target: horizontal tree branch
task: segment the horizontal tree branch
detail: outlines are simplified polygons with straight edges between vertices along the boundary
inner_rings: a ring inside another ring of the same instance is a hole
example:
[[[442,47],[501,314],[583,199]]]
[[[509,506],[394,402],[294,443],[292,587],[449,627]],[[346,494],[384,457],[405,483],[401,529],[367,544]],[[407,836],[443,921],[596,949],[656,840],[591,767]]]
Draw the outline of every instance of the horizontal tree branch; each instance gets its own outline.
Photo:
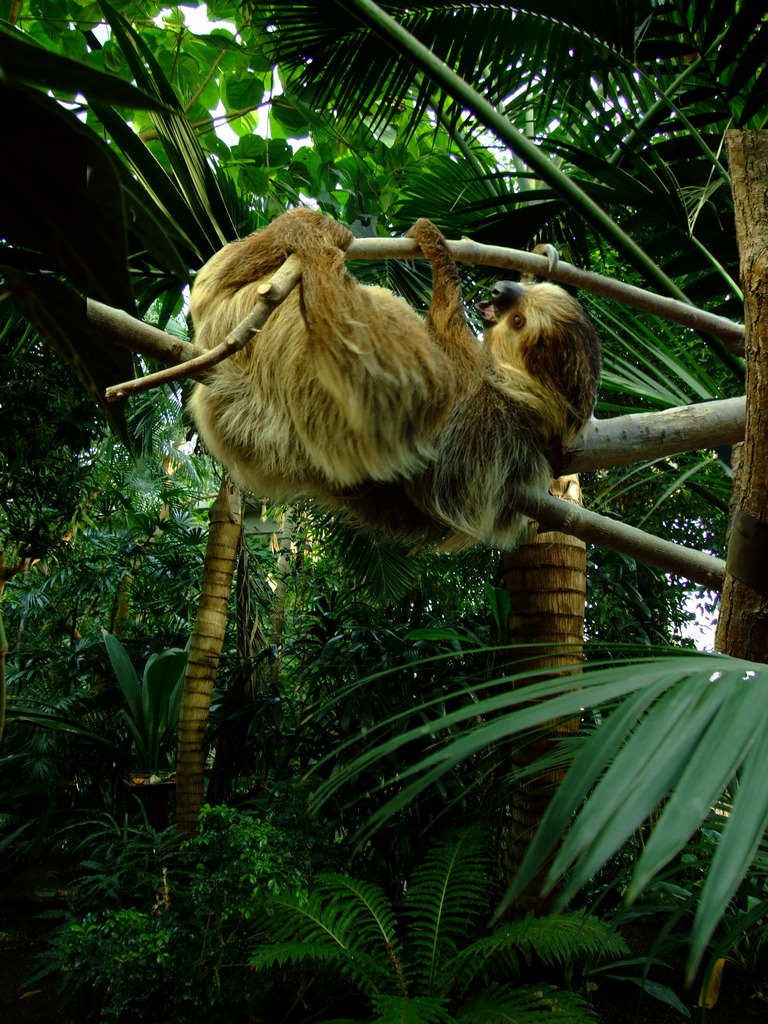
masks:
[[[557,530],[579,538],[583,541],[621,552],[665,571],[703,585],[713,590],[721,590],[724,579],[726,561],[656,537],[636,528],[549,495],[517,495],[514,502],[516,510],[536,520],[542,530]]]
[[[87,302],[87,331],[94,337],[125,348],[171,366],[182,364],[203,354],[204,350],[133,317],[121,310],[89,298]]]
[[[582,270],[559,260],[551,264],[545,256],[523,251],[481,244],[468,239],[447,242],[449,248],[456,261],[477,265],[485,265],[514,270],[537,277],[550,279],[612,299],[625,305],[655,314],[662,318],[719,338],[730,352],[741,355],[744,351],[744,327],[728,319],[699,309],[682,301],[670,298],[588,271]],[[420,258],[421,252],[416,242],[406,238],[361,238],[352,242],[346,253],[348,259]]]
[[[708,449],[744,440],[746,404],[745,396],[728,399],[701,403],[654,412],[629,414],[602,420],[591,420],[583,429],[565,456],[565,461],[559,469],[563,473],[581,472],[634,463],[701,449]]]
[[[206,373],[214,366],[243,348],[263,326],[275,307],[283,301],[300,280],[301,274],[300,259],[295,255],[290,255],[270,280],[265,282],[257,289],[259,297],[248,315],[220,344],[209,350],[202,350],[193,345],[195,356],[189,352],[186,361],[178,361],[167,369],[107,388],[105,393],[108,401],[113,401],[170,383],[178,379],[187,378],[204,381]],[[154,338],[154,343],[158,344],[158,339]]]

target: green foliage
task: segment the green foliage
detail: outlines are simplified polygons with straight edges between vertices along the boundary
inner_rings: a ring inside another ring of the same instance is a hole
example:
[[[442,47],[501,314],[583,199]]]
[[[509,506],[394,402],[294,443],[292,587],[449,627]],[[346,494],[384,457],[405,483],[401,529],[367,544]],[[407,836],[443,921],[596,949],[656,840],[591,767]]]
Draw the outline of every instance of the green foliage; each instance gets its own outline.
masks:
[[[398,785],[394,795],[374,813],[367,829],[373,831],[463,762],[470,763],[502,741],[524,743],[526,735],[550,722],[594,709],[597,724],[558,756],[559,764],[569,767],[564,780],[556,791],[502,907],[508,906],[519,892],[552,858],[547,885],[565,879],[560,902],[569,901],[653,814],[655,825],[634,867],[626,895],[633,900],[683,850],[691,834],[708,819],[711,808],[727,794],[732,799],[718,845],[699,893],[690,939],[689,972],[695,970],[714,931],[756,856],[768,823],[768,799],[761,781],[768,769],[768,713],[764,699],[768,667],[722,656],[681,654],[675,656],[623,660],[619,665],[593,663],[581,677],[578,690],[562,693],[562,679],[532,682],[530,671],[475,685],[477,702],[451,710],[427,730],[436,742],[428,754],[406,765],[396,754],[425,733],[423,725],[400,731],[397,721],[409,718],[410,710],[381,725],[391,736],[346,763],[336,776],[318,786],[317,799],[321,804],[345,779],[389,758],[398,763],[396,774],[383,780],[383,787]],[[525,681],[525,685],[509,689],[508,682]],[[470,729],[460,728],[469,717],[474,723]]]
[[[128,707],[122,714],[133,740],[133,767],[138,770],[155,772],[167,768],[174,749],[187,657],[187,652],[180,649],[171,649],[152,654],[147,661],[140,681],[124,647],[118,639],[104,629],[103,637],[114,672]]]
[[[282,830],[274,824],[272,818],[259,818],[231,808],[205,805],[201,810],[197,835],[182,844],[181,855],[195,867],[189,890],[192,898],[203,907],[208,906],[221,922],[249,920],[254,906],[266,897],[288,893],[303,899],[306,883],[302,861]]]
[[[190,964],[177,940],[178,936],[163,918],[151,916],[135,908],[122,908],[107,915],[91,912],[79,921],[74,921],[58,930],[46,959],[52,959],[44,973],[60,970],[63,993],[67,995],[68,989],[93,991],[102,1004],[98,1019],[109,1022],[136,1020],[143,1016],[161,1024],[172,1019],[165,1011],[156,1017],[154,1010],[160,1003],[167,988],[184,984],[184,971],[189,970]],[[162,990],[157,984],[162,977]]]
[[[615,956],[626,949],[604,924],[582,913],[506,924],[490,934],[484,934],[492,888],[492,869],[485,838],[477,831],[465,831],[457,838],[436,843],[406,886],[400,905],[396,911],[379,886],[334,873],[316,877],[305,901],[288,898],[270,899],[256,921],[267,939],[256,948],[251,962],[258,968],[293,965],[316,968],[354,986],[363,994],[373,1015],[360,1018],[382,1024],[401,1019],[425,1024],[506,1019],[504,1015],[514,1011],[520,1024],[532,1024],[557,1011],[563,1021],[582,1022],[595,1019],[587,1005],[576,994],[544,986],[538,989],[515,987],[507,980],[537,959],[563,969],[584,954]]]
[[[149,1019],[160,1024],[196,1024],[208,1013],[224,1024],[235,1024],[261,1008],[269,986],[250,969],[248,921],[268,892],[286,892],[301,900],[306,883],[296,863],[283,854],[285,836],[267,820],[229,809],[206,807],[197,834],[178,848],[169,833],[155,834],[148,826],[130,827],[104,821],[80,823],[83,847],[95,825],[81,900],[76,898],[67,921],[56,929],[38,977],[55,972],[65,997],[99,1009],[93,1019],[120,1024]],[[76,852],[73,832],[67,839]]]
[[[78,864],[77,893],[73,908],[82,918],[90,913],[95,921],[104,909],[128,905],[138,909],[154,903],[163,866],[172,863],[178,845],[175,827],[157,833],[145,819],[134,824],[126,814],[121,821],[109,813],[76,815],[56,833],[54,847],[59,855],[71,858]]]
[[[3,368],[0,384],[0,550],[10,571],[17,563],[46,557],[63,543],[63,538],[81,518],[96,476],[89,451],[100,439],[103,429],[95,414],[95,407],[82,390],[73,374],[52,349],[37,342],[32,331],[15,315],[0,327],[0,358]]]

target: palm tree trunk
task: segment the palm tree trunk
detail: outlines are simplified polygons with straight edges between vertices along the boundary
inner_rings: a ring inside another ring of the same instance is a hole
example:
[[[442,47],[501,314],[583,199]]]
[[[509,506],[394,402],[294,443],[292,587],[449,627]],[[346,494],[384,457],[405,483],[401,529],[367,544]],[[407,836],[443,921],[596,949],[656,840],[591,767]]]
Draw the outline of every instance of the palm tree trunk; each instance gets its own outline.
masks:
[[[204,795],[205,735],[211,699],[226,628],[229,600],[237,560],[243,521],[241,496],[225,476],[209,513],[210,527],[204,563],[201,594],[191,642],[180,712],[177,763],[177,826],[182,833],[194,832]]]
[[[554,531],[539,534],[512,552],[503,555],[500,568],[503,586],[510,596],[511,606],[508,621],[508,642],[519,645],[512,652],[514,660],[508,667],[513,672],[551,669],[550,676],[578,673],[583,650],[584,617],[586,597],[586,548],[583,542],[569,535]],[[504,860],[508,884],[515,877],[536,828],[563,773],[549,770],[515,786],[504,831]],[[578,732],[579,718],[571,718],[550,723],[550,727],[523,748],[513,748],[507,760],[507,766],[512,772],[525,768],[562,738]],[[546,913],[554,899],[554,891],[544,898],[539,894],[543,877],[536,877],[523,891],[511,909],[512,916],[521,916],[530,911]],[[581,503],[581,492],[577,475],[552,481],[551,492],[565,500]]]
[[[768,315],[766,309],[766,293],[768,289],[768,264],[766,260],[766,241],[768,234],[768,131],[730,131],[726,133],[745,305],[745,336],[747,413],[738,502],[731,524],[726,573],[716,637],[716,649],[726,654],[755,661],[768,662],[768,470],[768,451],[765,440],[768,435]]]

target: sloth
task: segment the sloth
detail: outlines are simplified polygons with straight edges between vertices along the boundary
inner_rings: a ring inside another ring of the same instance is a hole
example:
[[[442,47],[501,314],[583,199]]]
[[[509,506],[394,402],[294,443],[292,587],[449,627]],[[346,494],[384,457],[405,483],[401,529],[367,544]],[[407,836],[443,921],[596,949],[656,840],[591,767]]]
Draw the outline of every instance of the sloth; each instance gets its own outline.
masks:
[[[194,390],[189,409],[201,439],[244,491],[280,502],[310,497],[328,509],[342,510],[355,524],[406,544],[434,543],[444,551],[479,545],[512,549],[527,520],[515,511],[515,494],[521,490],[542,492],[593,410],[601,366],[600,341],[577,301],[560,287],[547,283],[499,281],[489,300],[476,304],[484,329],[481,343],[465,318],[459,273],[443,236],[430,221],[421,218],[408,233],[432,264],[433,296],[425,318],[387,289],[359,284],[346,268],[344,252],[354,237],[347,228],[317,212],[301,208],[282,215],[264,229],[219,251],[198,273],[191,292],[190,309],[197,343],[208,350],[221,342],[245,317],[257,300],[257,288],[294,252],[301,260],[302,280],[245,348],[216,366]]]
[[[259,496],[285,500],[307,497],[325,500],[364,483],[406,478],[421,469],[434,452],[433,440],[455,404],[460,389],[456,369],[438,338],[440,332],[386,288],[361,286],[346,270],[344,251],[355,236],[346,227],[316,212],[301,207],[280,216],[266,228],[221,250],[198,273],[191,292],[190,312],[198,345],[209,350],[223,340],[248,314],[258,298],[257,289],[294,252],[302,259],[302,279],[245,349],[219,364],[193,394],[190,408],[199,433],[211,453],[223,463],[240,486]]]

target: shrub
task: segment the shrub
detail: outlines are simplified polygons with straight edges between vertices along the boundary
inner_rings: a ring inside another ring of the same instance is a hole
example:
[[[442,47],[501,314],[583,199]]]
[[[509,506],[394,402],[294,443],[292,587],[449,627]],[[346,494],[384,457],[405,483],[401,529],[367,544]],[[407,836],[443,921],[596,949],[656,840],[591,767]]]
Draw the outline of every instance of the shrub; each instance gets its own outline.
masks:
[[[147,844],[154,839],[148,827],[102,834],[105,847],[91,858],[81,905],[76,899],[65,923],[56,930],[37,977],[57,972],[65,999],[76,1000],[83,1020],[89,1007],[98,1007],[91,1019],[120,1024],[193,1024],[214,1011],[217,1024],[233,1024],[257,1013],[270,983],[251,968],[247,921],[268,894],[305,900],[306,879],[286,848],[285,836],[270,820],[230,808],[205,807],[197,834],[173,851],[155,836],[155,888],[151,898],[146,892]],[[96,898],[102,897],[102,909],[95,909]],[[136,866],[136,879],[126,865]]]

